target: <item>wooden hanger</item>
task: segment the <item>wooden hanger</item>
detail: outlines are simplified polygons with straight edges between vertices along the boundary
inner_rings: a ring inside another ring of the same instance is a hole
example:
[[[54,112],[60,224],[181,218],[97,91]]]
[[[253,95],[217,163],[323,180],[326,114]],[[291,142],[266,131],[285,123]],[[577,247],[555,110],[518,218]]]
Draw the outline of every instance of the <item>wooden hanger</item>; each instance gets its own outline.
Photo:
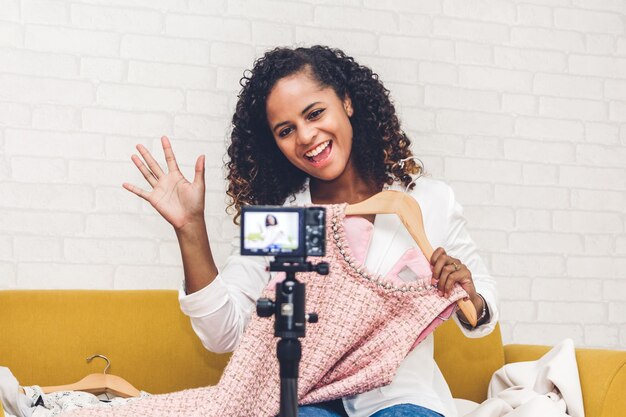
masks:
[[[415,199],[403,192],[390,190],[386,190],[380,192],[369,198],[359,203],[348,205],[345,211],[345,215],[388,214],[396,214],[400,219],[430,263],[434,251],[425,234],[421,209],[419,205]],[[476,311],[472,302],[467,299],[461,299],[456,302],[468,321],[472,326],[476,326],[477,320]]]
[[[101,375],[96,373],[88,375],[82,379],[72,384],[56,386],[41,387],[42,391],[46,394],[59,391],[79,391],[88,392],[94,394],[110,393],[123,398],[138,397],[140,394],[139,390],[124,379],[118,376],[112,375],[106,373],[110,365],[109,359],[102,355],[94,355],[86,359],[89,363],[93,358],[98,357],[105,359],[107,364],[104,371]]]

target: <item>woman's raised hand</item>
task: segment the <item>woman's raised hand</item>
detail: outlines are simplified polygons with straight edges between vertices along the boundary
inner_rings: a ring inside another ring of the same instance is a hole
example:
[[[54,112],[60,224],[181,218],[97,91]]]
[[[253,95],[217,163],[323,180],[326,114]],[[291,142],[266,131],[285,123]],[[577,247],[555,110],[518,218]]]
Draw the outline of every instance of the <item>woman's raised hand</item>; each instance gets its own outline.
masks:
[[[205,159],[204,155],[199,156],[195,165],[195,174],[193,182],[189,182],[181,173],[168,138],[163,136],[161,141],[167,165],[167,173],[163,171],[157,162],[143,145],[136,145],[141,157],[132,154],[132,160],[152,188],[148,191],[128,183],[124,183],[123,187],[147,201],[178,231],[190,223],[204,223],[204,212],[205,190],[204,171]]]

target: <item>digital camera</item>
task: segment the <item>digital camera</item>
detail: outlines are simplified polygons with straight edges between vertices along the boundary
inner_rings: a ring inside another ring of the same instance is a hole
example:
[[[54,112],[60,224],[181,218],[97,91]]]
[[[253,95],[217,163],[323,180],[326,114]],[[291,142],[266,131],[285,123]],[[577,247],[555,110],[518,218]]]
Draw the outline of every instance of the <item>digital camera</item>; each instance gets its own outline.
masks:
[[[241,225],[241,240],[240,251],[241,255],[303,257],[325,255],[325,209],[321,207],[294,207],[272,206],[244,206],[242,210]]]

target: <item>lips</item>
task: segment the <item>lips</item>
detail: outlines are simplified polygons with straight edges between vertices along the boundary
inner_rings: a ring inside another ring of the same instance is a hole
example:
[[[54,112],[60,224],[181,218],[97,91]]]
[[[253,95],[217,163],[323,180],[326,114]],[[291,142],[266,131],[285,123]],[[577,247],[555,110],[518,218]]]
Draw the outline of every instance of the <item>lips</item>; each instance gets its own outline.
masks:
[[[323,143],[319,145],[315,148],[305,154],[305,158],[312,164],[317,167],[321,166],[329,157],[331,153],[332,149],[332,140]]]
[[[316,146],[305,153],[305,156],[311,158],[322,152],[330,143],[330,139],[317,145]]]

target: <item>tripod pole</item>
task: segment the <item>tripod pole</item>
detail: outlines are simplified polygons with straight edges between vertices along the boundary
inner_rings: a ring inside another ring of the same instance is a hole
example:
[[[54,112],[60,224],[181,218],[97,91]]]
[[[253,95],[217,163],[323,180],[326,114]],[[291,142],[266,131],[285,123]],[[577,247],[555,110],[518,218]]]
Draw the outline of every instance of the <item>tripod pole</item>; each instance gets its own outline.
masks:
[[[281,389],[280,394],[280,417],[298,417],[297,383],[299,368],[299,362],[301,358],[301,342],[296,338],[292,339],[280,339],[277,345],[277,355],[280,366]]]
[[[313,323],[317,322],[317,313],[305,314],[305,285],[294,278],[296,272],[309,272],[313,270],[322,275],[328,275],[328,264],[323,262],[314,266],[303,258],[288,258],[284,257],[270,263],[270,271],[281,271],[286,272],[286,278],[280,283],[276,285],[276,296],[275,301],[265,298],[257,300],[257,314],[262,317],[269,317],[275,314],[274,336],[280,338],[277,344],[277,357],[279,362],[280,376],[280,417],[298,417],[298,387],[299,365],[302,354],[300,338],[305,336],[305,322]]]

